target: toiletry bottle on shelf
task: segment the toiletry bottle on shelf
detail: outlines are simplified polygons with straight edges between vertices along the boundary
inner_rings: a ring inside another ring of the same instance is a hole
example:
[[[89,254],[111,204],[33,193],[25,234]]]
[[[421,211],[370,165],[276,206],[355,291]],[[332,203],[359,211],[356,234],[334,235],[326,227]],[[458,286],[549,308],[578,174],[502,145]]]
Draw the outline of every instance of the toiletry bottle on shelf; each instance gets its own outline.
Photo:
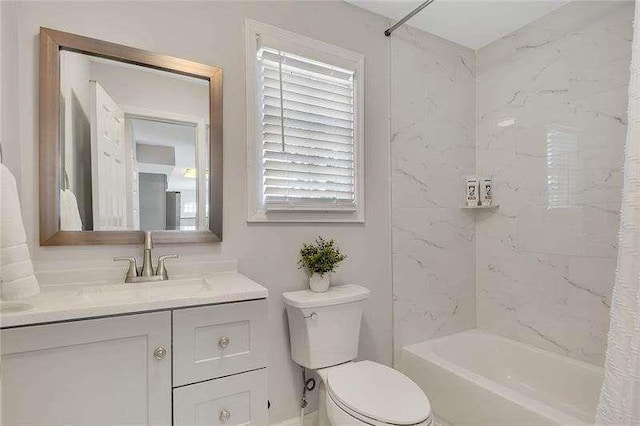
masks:
[[[467,206],[471,207],[475,207],[479,205],[479,182],[477,176],[466,176],[466,202]]]
[[[482,189],[481,194],[482,192],[481,204],[484,206],[491,206],[492,202],[492,177],[485,177],[482,181]]]

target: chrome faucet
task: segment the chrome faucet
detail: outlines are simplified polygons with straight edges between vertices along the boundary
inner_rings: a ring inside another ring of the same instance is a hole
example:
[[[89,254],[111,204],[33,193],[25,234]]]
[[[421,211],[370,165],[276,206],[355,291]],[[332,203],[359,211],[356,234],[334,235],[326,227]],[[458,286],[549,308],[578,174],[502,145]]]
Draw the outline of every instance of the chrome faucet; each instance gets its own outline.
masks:
[[[151,252],[153,247],[152,239],[150,231],[145,231],[144,236],[144,242],[143,263],[142,270],[140,274],[141,277],[150,277],[154,275]]]
[[[151,232],[145,230],[143,262],[142,269],[138,268],[135,257],[115,257],[112,261],[129,261],[129,266],[125,278],[125,283],[135,283],[168,280],[168,274],[165,265],[165,259],[178,258],[178,254],[165,255],[159,256],[157,266],[154,271],[152,263],[152,250],[153,246]]]

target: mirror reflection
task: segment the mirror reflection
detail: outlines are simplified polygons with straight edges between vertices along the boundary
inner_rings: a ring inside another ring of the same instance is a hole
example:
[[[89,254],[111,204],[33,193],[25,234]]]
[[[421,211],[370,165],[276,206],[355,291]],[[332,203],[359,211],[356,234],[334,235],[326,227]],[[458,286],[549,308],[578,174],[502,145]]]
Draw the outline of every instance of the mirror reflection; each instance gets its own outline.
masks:
[[[66,231],[117,230],[208,230],[208,153],[209,81],[69,51],[61,51],[60,72],[60,122],[61,136],[60,229]]]

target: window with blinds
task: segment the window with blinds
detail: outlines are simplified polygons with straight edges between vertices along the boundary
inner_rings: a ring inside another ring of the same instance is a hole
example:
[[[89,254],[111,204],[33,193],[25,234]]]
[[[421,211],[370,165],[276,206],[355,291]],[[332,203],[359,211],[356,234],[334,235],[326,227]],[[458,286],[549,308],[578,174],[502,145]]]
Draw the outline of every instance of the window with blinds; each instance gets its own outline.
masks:
[[[356,194],[354,95],[354,70],[345,69],[290,53],[280,49],[259,45],[257,50],[259,101],[259,108],[262,132],[261,137],[261,190],[262,202],[265,210],[355,210]]]

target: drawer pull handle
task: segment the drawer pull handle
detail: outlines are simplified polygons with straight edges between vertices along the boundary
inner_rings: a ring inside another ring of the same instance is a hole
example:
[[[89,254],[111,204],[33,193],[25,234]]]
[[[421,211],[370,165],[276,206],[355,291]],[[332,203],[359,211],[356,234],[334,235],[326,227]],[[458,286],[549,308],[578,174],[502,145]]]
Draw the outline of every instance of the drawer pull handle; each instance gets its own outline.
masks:
[[[221,348],[225,348],[229,346],[230,340],[228,337],[224,336],[220,338],[218,343]]]
[[[228,410],[224,409],[220,411],[220,415],[219,418],[221,422],[226,422],[231,419],[231,414]]]
[[[160,360],[166,356],[167,352],[167,350],[166,349],[162,347],[159,347],[155,349],[154,353],[154,357],[158,360]]]

